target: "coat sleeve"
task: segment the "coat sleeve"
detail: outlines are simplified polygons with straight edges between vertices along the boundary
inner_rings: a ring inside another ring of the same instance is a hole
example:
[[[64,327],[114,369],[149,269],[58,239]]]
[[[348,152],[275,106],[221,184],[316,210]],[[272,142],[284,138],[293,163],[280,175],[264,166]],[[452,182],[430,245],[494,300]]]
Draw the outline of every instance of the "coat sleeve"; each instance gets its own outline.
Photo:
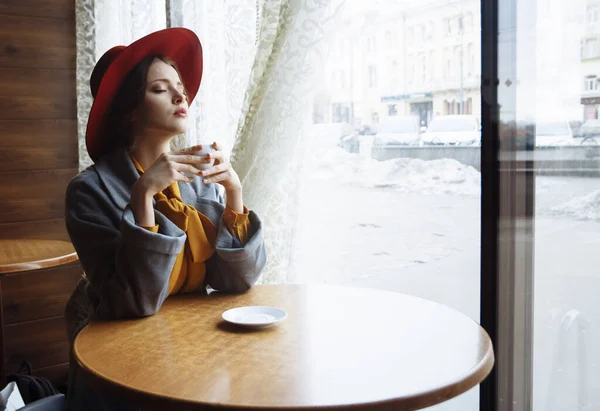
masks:
[[[210,287],[218,291],[234,293],[239,293],[247,291],[254,285],[266,263],[266,253],[263,236],[263,223],[254,211],[249,211],[250,226],[249,237],[244,245],[229,231],[223,217],[219,223],[216,244],[216,252],[207,263],[207,282]],[[219,195],[219,201],[221,205],[225,205],[224,199]]]
[[[65,213],[67,229],[93,291],[90,297],[95,313],[103,319],[139,317],[151,315],[157,312],[168,294],[169,277],[176,258],[184,245],[186,238],[186,234],[161,214],[155,211],[156,221],[160,228],[157,234],[136,225],[132,211],[129,205],[123,211],[119,210],[94,182],[90,183],[83,178],[75,177],[69,185],[66,195],[66,208]]]

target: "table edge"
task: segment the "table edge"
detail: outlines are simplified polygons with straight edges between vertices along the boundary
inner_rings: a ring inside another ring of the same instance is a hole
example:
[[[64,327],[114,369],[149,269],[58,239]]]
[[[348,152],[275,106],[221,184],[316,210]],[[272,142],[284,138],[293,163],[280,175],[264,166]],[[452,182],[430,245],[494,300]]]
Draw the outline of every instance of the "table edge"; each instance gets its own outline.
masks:
[[[346,404],[285,406],[259,406],[191,401],[161,394],[154,394],[134,388],[104,377],[86,366],[79,357],[77,353],[77,338],[88,326],[84,327],[75,339],[72,349],[74,359],[79,372],[82,372],[84,379],[95,389],[107,394],[115,396],[134,405],[146,408],[160,410],[175,406],[180,411],[206,409],[240,411],[244,410],[257,411],[288,411],[292,410],[315,411],[329,410],[378,411],[397,411],[400,406],[405,411],[416,410],[439,404],[463,394],[478,385],[487,378],[495,365],[495,357],[491,339],[483,327],[476,323],[485,335],[487,344],[487,350],[481,361],[472,368],[471,372],[458,381],[432,390],[403,397],[362,403]]]
[[[54,267],[78,261],[78,254],[74,251],[71,253],[45,259],[28,261],[9,264],[0,264],[0,274],[4,274],[15,273],[34,270]]]

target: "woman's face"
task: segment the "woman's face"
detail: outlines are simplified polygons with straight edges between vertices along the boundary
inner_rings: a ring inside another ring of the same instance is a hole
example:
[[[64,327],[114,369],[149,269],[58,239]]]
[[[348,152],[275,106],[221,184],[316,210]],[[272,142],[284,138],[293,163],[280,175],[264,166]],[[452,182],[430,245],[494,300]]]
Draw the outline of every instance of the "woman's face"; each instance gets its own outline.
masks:
[[[142,118],[140,134],[145,137],[171,137],[185,132],[188,126],[187,119],[188,104],[183,85],[177,71],[170,65],[157,58],[149,68],[144,102],[140,108]]]

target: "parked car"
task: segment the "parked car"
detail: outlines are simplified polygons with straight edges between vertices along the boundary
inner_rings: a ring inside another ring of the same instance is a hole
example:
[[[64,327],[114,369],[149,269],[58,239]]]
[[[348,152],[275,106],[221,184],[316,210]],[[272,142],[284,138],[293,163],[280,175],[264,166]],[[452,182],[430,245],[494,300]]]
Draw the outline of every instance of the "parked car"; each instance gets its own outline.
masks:
[[[320,146],[333,147],[341,145],[341,140],[345,137],[353,134],[353,127],[347,123],[324,123],[320,124],[314,124],[312,130],[313,144]]]
[[[535,133],[536,148],[537,147],[558,146],[578,144],[579,143],[574,139],[570,125],[567,121],[548,121],[546,122],[536,122]]]
[[[600,119],[591,119],[584,122],[580,129],[579,137],[582,145],[596,144],[600,144]]]
[[[375,128],[370,125],[360,125],[354,132],[341,138],[340,143],[341,147],[347,151],[351,153],[359,153],[360,149],[360,143],[366,140],[371,140],[376,133]]]
[[[419,116],[391,116],[383,119],[375,136],[374,144],[377,146],[390,145],[418,145],[420,138],[420,131]]]
[[[448,115],[444,116],[439,116],[434,118],[425,132],[421,137],[421,141],[423,145],[472,145],[479,144],[481,139],[481,135],[479,123],[477,119],[474,115]]]

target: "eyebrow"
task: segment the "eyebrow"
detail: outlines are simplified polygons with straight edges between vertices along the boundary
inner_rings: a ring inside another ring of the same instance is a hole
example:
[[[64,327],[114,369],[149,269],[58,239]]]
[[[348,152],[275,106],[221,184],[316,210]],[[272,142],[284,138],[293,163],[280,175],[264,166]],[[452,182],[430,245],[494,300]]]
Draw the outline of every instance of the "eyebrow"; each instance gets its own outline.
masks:
[[[164,78],[160,79],[157,79],[152,81],[151,84],[155,83],[160,81],[169,83],[172,82],[168,79]],[[178,81],[177,84],[177,86],[183,86],[182,82],[180,81]]]

